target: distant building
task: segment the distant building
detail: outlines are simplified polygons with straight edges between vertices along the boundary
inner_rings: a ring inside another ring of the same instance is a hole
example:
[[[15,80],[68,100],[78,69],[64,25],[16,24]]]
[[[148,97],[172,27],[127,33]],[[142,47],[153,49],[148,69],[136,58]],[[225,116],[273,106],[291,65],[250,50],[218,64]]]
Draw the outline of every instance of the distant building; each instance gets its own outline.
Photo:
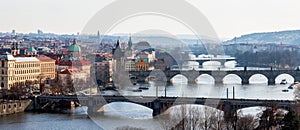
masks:
[[[75,40],[74,40],[72,45],[69,46],[62,59],[58,59],[58,61],[56,61],[58,74],[58,80],[59,84],[65,86],[63,87],[71,86],[66,84],[68,83],[73,83],[71,84],[72,86],[75,81],[81,81],[85,82],[90,78],[91,64],[88,60],[82,57],[81,47],[77,44]]]
[[[101,62],[94,62],[95,73],[96,79],[98,84],[106,84],[111,81],[110,72],[110,66],[111,62],[109,61],[103,61]]]
[[[40,61],[41,73],[41,81],[42,83],[49,82],[49,80],[52,81],[56,79],[56,71],[55,60],[49,57],[45,56],[36,56],[36,58]]]
[[[135,44],[134,49],[135,50],[139,51],[140,52],[144,50],[149,49],[151,48],[150,44],[145,40],[140,40],[139,42]]]
[[[135,71],[136,70],[135,59],[129,59],[131,60],[127,60],[125,64],[125,70],[128,71]]]
[[[86,76],[87,78],[87,74],[83,71],[81,69],[73,68],[71,69],[65,69],[61,72],[58,75],[58,82],[60,86],[67,87],[73,87],[74,83],[77,83],[83,81],[81,82],[85,82],[87,81]]]
[[[149,63],[147,62],[142,58],[140,59],[138,59],[135,64],[137,72],[138,71],[142,71],[149,70]]]
[[[153,67],[154,65],[154,69],[165,70],[166,68],[165,64],[164,59],[158,59],[156,60],[155,60],[153,64],[154,64]]]
[[[1,89],[9,89],[14,86],[24,86],[26,82],[30,82],[29,81],[33,83],[32,86],[34,87],[38,87],[39,85],[41,71],[40,62],[37,58],[33,57],[15,57],[9,53],[4,54],[0,55],[1,63],[1,71],[0,75],[1,79],[0,83]]]

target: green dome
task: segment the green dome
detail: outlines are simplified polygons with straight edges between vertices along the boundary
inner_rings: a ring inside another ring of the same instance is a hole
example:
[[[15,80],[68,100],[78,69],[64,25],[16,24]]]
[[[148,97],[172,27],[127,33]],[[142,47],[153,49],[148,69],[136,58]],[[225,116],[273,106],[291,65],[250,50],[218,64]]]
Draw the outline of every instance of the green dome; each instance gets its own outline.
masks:
[[[75,43],[77,42],[75,42],[70,46],[68,48],[68,52],[81,52],[81,47],[80,46]]]
[[[72,57],[68,57],[61,59],[64,61],[73,61],[77,59],[75,58],[71,56]]]
[[[30,48],[26,51],[29,52],[37,52],[34,47],[30,46]]]

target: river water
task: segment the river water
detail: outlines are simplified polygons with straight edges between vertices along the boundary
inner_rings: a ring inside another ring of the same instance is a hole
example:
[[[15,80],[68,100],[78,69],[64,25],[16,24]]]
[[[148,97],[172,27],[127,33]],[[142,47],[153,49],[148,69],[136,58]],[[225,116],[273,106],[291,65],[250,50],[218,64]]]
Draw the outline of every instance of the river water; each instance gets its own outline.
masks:
[[[60,114],[38,113],[26,112],[10,115],[0,116],[0,129],[66,129],[116,129],[117,127],[130,126],[141,128],[157,130],[162,128],[156,118],[152,118],[152,110],[135,104],[127,103],[112,103],[104,106],[104,113],[96,118],[92,117],[88,118],[85,106],[77,109],[71,114]],[[233,86],[235,89],[235,98],[260,99],[294,100],[293,90],[289,90],[289,92],[282,92],[283,89],[287,89],[288,85],[277,85],[255,84],[248,85],[230,84],[226,85],[202,84],[186,84],[184,80],[180,79],[175,80],[180,81],[166,87],[158,86],[151,84],[148,90],[144,90],[141,92],[135,92],[128,90],[118,92],[123,95],[150,96],[165,96],[165,88],[166,90],[166,95],[170,97],[179,97],[183,96],[188,97],[203,97],[226,98],[226,90],[228,87],[229,93],[229,98],[233,98]],[[256,114],[263,110],[259,107],[255,107],[253,108],[243,109],[244,113]],[[112,91],[107,91],[103,94],[111,95],[109,94],[117,94]],[[144,84],[133,86],[135,87],[130,89],[136,89]]]

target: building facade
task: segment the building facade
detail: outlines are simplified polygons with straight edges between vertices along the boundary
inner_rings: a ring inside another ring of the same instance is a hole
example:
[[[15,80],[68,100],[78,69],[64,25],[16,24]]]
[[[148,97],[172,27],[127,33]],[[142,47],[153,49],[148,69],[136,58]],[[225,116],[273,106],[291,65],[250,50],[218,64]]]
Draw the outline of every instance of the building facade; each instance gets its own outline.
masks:
[[[4,54],[0,55],[1,64],[0,81],[0,85],[1,89],[9,89],[14,86],[17,87],[28,85],[29,82],[32,87],[39,87],[39,84],[45,80],[47,78],[51,79],[55,79],[56,78],[55,69],[55,61],[50,58],[45,56],[33,57],[15,57],[9,53]]]
[[[1,81],[1,89],[9,89],[14,86],[24,86],[26,82],[31,81],[33,84],[33,86],[37,87],[39,83],[40,74],[41,74],[40,62],[37,58],[33,57],[13,57],[11,54],[7,53],[5,54],[0,56],[1,62],[1,75],[0,73]]]
[[[56,79],[56,71],[55,60],[49,57],[45,56],[36,56],[36,58],[40,61],[41,75],[41,82],[44,83],[45,83],[46,79],[48,83],[50,79],[52,81]]]

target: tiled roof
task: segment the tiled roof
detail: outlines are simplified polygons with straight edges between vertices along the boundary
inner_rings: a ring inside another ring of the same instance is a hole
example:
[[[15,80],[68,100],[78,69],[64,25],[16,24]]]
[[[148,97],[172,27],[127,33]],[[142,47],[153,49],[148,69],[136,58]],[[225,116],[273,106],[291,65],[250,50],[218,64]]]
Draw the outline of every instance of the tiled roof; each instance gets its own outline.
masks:
[[[3,58],[7,60],[15,60],[15,59],[10,53],[6,52],[4,54],[0,55],[0,58]]]
[[[80,60],[69,61],[65,60],[58,61],[58,63],[56,64],[63,66],[88,66],[92,64],[87,60],[80,59]]]
[[[61,74],[76,74],[85,73],[79,69],[73,69],[75,68],[71,69],[66,69],[63,71],[59,73]]]
[[[14,57],[17,63],[18,62],[38,62],[39,60],[37,58],[33,57]]]
[[[49,57],[42,55],[40,56],[36,56],[36,58],[40,61],[48,62],[55,61],[55,60]]]

